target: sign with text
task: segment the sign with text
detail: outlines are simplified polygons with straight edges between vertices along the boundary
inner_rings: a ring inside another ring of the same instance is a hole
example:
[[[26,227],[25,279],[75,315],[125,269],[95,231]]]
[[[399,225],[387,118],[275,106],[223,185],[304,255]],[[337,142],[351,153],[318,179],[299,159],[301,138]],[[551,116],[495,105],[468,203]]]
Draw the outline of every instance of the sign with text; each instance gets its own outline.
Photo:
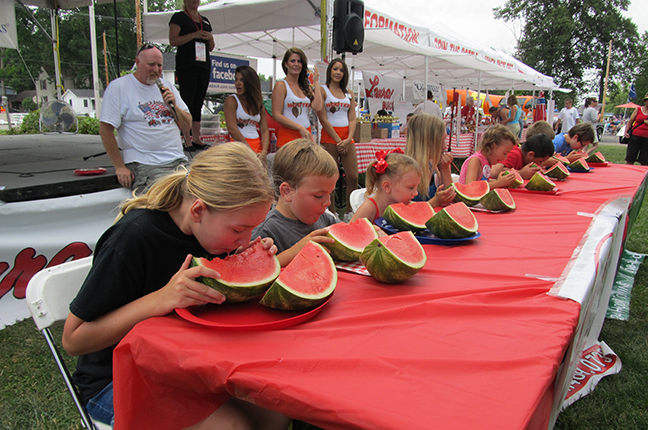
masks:
[[[235,88],[234,84],[235,80],[235,72],[236,68],[242,65],[250,65],[250,61],[246,59],[230,58],[211,55],[211,67],[210,82],[208,88],[208,92],[213,93],[235,93]]]
[[[390,78],[379,74],[363,72],[363,83],[365,90],[365,97],[369,98],[371,112],[374,114],[373,110],[376,105],[376,100],[380,100],[380,105],[379,110],[383,109],[390,112],[394,112],[394,103],[402,100],[403,91],[402,86],[402,81],[397,78]]]
[[[14,3],[13,1],[4,1],[0,3],[0,47],[15,49],[18,49]]]

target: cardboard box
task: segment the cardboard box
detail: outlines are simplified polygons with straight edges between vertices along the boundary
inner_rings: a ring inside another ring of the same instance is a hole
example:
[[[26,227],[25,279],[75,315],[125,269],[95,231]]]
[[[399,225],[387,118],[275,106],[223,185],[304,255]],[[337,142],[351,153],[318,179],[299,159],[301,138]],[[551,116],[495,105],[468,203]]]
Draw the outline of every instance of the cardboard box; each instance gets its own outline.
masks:
[[[392,138],[399,137],[400,133],[400,125],[396,123],[378,123],[377,126],[378,128],[387,129],[388,133],[387,138]]]
[[[370,123],[357,123],[355,131],[353,138],[356,143],[370,142],[372,137],[371,131],[372,129]]]
[[[371,129],[371,138],[374,139],[387,139],[389,135],[389,130],[385,128],[374,128],[376,129]]]

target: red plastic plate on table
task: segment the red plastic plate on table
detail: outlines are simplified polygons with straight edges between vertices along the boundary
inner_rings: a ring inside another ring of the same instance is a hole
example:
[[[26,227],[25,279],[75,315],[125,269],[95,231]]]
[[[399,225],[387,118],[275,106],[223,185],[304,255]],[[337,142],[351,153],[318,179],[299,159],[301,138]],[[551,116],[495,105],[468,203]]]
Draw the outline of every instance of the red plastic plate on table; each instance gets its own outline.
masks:
[[[509,188],[509,191],[516,192],[521,192],[535,194],[550,195],[554,195],[558,194],[561,190],[557,187],[554,187],[552,190],[548,191],[541,191],[529,190],[523,187],[519,187],[517,188]]]
[[[611,163],[607,161],[603,162],[588,162],[588,165],[591,167],[606,167]]]
[[[74,172],[77,175],[83,176],[98,175],[107,173],[107,169],[103,168],[89,168],[87,169],[75,169]]]
[[[234,331],[245,331],[276,330],[291,327],[309,320],[316,316],[330,300],[330,296],[324,303],[313,309],[305,311],[284,311],[271,309],[262,305],[256,300],[242,303],[217,305],[210,304],[182,309],[176,309],[176,313],[185,320],[208,327]]]

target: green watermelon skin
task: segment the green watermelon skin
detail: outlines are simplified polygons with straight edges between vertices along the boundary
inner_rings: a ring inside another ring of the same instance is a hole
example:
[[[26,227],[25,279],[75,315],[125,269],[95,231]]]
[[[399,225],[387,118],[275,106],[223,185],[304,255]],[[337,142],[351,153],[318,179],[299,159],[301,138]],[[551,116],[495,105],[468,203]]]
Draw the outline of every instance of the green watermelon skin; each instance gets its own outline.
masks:
[[[485,196],[479,202],[487,209],[493,211],[507,211],[514,210],[516,206],[509,191],[504,188],[498,188],[492,190]],[[508,204],[504,199],[510,200],[513,203]]]
[[[222,293],[226,298],[226,303],[239,303],[251,300],[260,297],[263,293],[267,291],[269,287],[279,275],[279,271],[277,271],[273,278],[267,280],[267,281],[254,286],[244,286],[230,285],[220,282],[218,279],[199,276],[196,280]],[[202,265],[199,258],[193,257],[190,266],[191,267]]]
[[[470,196],[463,193],[460,189],[462,184],[457,183],[453,183],[452,186],[455,190],[455,195],[454,202],[462,202],[469,206],[474,206],[479,203],[482,198],[487,194],[489,190],[489,186],[486,186],[486,191],[482,195]],[[480,183],[484,182],[489,183],[486,181],[475,181]],[[472,185],[472,183],[469,185],[468,186]]]
[[[427,257],[421,246],[412,233],[408,231],[404,231],[388,237],[376,239],[369,244],[360,256],[360,260],[374,278],[379,281],[385,283],[399,283],[405,281],[413,276],[421,270],[425,265]],[[421,251],[424,257],[422,260],[413,264],[409,264],[401,260],[386,247],[380,239],[389,239],[398,238],[401,235],[411,235],[410,240],[413,246],[417,246]]]
[[[430,231],[436,236],[443,239],[463,239],[472,236],[476,233],[478,226],[477,222],[471,212],[474,222],[474,228],[466,228],[458,223],[451,217],[446,208],[444,208],[428,221],[427,226]],[[462,203],[454,203],[458,205]]]
[[[570,176],[570,172],[566,169],[562,163],[556,163],[551,167],[544,173],[546,177],[554,178],[559,180],[563,180]]]
[[[591,163],[605,163],[606,159],[605,158],[601,152],[597,152],[592,154],[586,159],[586,162]]]
[[[536,172],[526,185],[526,189],[533,191],[550,191],[555,188],[555,184],[539,172]]]
[[[367,232],[367,242],[361,247],[356,248],[343,244],[340,239],[334,232],[327,232],[327,236],[332,238],[336,241],[333,243],[323,243],[321,244],[329,250],[332,258],[339,261],[354,261],[358,260],[361,253],[366,245],[370,243],[374,239],[378,237],[378,235],[375,229],[368,219],[362,218],[353,223],[362,223]]]
[[[574,170],[589,170],[589,165],[588,167],[587,163],[584,158],[580,158],[576,160],[569,164],[569,167]]]
[[[281,310],[302,310],[314,308],[325,302],[333,293],[337,284],[337,270],[331,257],[322,245],[311,241],[305,245],[302,249],[284,269],[280,276],[270,287],[260,301],[260,304],[270,308]],[[322,291],[316,294],[299,293],[289,286],[291,280],[295,284],[306,283],[298,279],[300,275],[311,281],[318,281],[317,285]]]
[[[398,230],[403,231],[415,231],[413,232],[421,231],[426,229],[425,223],[421,224],[410,222],[397,213],[391,205],[384,210],[383,214],[383,218],[391,225]],[[434,216],[434,211],[428,203],[430,217]],[[409,205],[416,205],[427,204],[427,202],[413,202]]]
[[[316,299],[304,298],[297,296],[290,291],[290,289],[279,280],[276,280],[271,286],[261,300],[260,303],[265,306],[273,309],[290,311],[295,310],[304,310],[314,308],[325,302],[329,298],[333,291],[325,297]]]
[[[514,189],[519,187],[524,184],[524,181],[517,171],[513,172],[510,170],[506,170],[503,174],[504,176],[512,174],[516,174],[516,179],[510,184],[509,184],[507,188],[512,188]]]

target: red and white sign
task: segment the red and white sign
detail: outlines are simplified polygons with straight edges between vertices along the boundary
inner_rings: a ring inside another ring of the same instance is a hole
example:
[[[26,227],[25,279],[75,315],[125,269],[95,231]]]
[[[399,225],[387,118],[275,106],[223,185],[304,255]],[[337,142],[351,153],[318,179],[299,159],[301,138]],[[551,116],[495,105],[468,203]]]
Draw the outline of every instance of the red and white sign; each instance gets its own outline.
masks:
[[[363,83],[365,90],[365,97],[369,99],[370,109],[373,114],[381,109],[391,112],[395,111],[395,102],[402,101],[402,80],[395,78],[390,78],[379,74],[363,72]]]
[[[370,9],[365,8],[365,13],[364,28],[389,28],[392,32],[405,41],[418,45],[421,32],[413,27],[397,21],[390,17],[386,16],[381,13],[369,10]]]

